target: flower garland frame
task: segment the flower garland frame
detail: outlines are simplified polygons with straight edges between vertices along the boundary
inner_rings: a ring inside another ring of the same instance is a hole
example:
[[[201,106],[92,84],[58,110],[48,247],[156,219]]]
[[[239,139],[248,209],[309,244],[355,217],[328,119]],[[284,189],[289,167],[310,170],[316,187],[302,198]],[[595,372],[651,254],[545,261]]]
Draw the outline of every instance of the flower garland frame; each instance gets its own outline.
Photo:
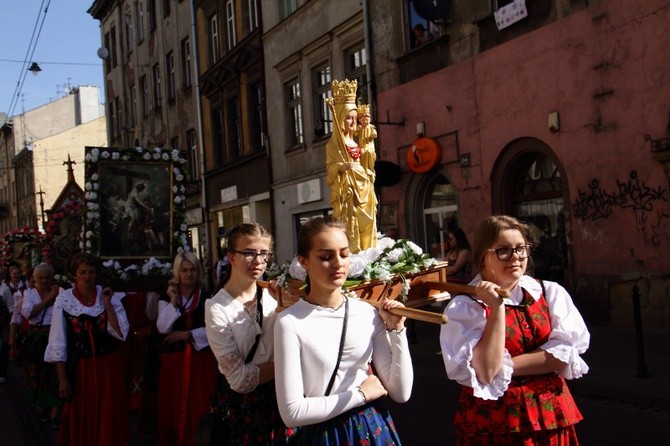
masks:
[[[13,244],[21,242],[27,243],[34,242],[42,243],[43,235],[38,229],[25,226],[24,227],[12,230],[6,233],[2,234],[1,238],[2,248],[2,252],[0,260],[0,266],[4,268],[12,257],[13,251]]]
[[[185,181],[187,173],[185,169],[187,161],[182,151],[178,149],[146,148],[138,147],[126,149],[97,147],[86,147],[85,164],[85,192],[86,206],[84,230],[81,245],[81,250],[100,256],[101,218],[100,194],[101,188],[100,184],[101,180],[100,167],[101,161],[112,164],[118,162],[120,166],[132,163],[164,163],[169,166],[171,185],[170,196],[171,200],[170,213],[171,249],[169,258],[144,257],[139,259],[121,258],[106,258],[103,262],[103,277],[110,282],[132,282],[144,278],[166,279],[172,276],[172,258],[175,254],[190,250],[188,242],[188,227],[186,221],[186,193]]]

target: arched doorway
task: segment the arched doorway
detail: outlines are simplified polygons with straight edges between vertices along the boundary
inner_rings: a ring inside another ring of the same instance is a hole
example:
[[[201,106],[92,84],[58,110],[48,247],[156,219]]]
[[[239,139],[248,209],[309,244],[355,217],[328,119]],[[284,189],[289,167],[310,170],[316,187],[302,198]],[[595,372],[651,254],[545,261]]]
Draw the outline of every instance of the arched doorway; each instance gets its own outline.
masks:
[[[570,281],[570,253],[568,249],[568,217],[569,207],[565,207],[567,187],[561,165],[548,146],[535,138],[524,138],[510,143],[496,163],[493,182],[494,194],[494,212],[513,215],[528,224],[531,229],[530,239],[533,246],[533,275],[539,278],[558,282],[566,286]]]
[[[416,177],[416,181],[408,188],[406,214],[412,216],[409,222],[410,234],[414,234],[413,239],[417,244],[421,244],[425,252],[436,258],[444,258],[447,250],[447,233],[458,226],[458,209],[455,189],[446,177],[438,171],[420,177]],[[413,210],[408,203],[415,203]]]

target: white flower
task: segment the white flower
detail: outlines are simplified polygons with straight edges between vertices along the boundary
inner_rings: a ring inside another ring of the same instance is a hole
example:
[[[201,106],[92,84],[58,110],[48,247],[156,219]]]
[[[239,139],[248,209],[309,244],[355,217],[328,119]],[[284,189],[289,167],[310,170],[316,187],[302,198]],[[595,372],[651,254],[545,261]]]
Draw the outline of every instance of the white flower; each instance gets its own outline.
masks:
[[[422,248],[417,245],[413,242],[408,240],[407,243],[407,244],[412,250],[416,255],[422,255],[423,253],[423,252]]]
[[[95,192],[89,192],[89,197],[91,200],[95,200],[97,197],[97,193]]]
[[[85,185],[85,190],[89,190],[93,187],[92,186],[90,182],[86,182]]]
[[[181,203],[182,199],[181,196],[177,195],[176,197],[175,195],[174,202],[178,204]]]
[[[148,152],[147,152],[141,157],[145,160],[150,160],[151,158],[151,154]]]
[[[179,151],[177,150],[173,150],[171,156],[174,162],[175,160],[175,162],[179,161]]]
[[[182,164],[184,164],[188,161],[184,158],[179,158],[179,162]]]
[[[401,257],[404,253],[403,249],[401,248],[395,248],[387,253],[387,257],[390,263],[395,263],[399,262]]]
[[[120,158],[120,154],[117,152],[113,152],[112,155],[112,159],[114,160],[118,160]]]
[[[86,232],[86,238],[88,239],[92,237],[93,236],[93,232],[89,230],[89,231]]]
[[[122,158],[123,161],[127,161],[131,158],[127,155],[123,155]]]
[[[178,193],[178,188],[176,185],[172,187],[173,191],[175,194]]]
[[[383,237],[377,241],[377,248],[381,249],[383,252],[383,250],[392,246],[397,242],[391,238],[387,237]]]
[[[152,157],[153,157],[154,160],[159,160],[161,157],[160,153],[154,153]]]
[[[294,258],[289,267],[289,274],[293,277],[297,279],[302,281],[306,281],[307,273],[303,266],[299,262],[297,257]]]
[[[103,151],[101,155],[103,158],[108,159],[110,157],[110,153],[107,151]]]
[[[357,255],[361,256],[366,262],[371,263],[375,261],[381,254],[383,250],[381,248],[377,247],[372,247],[358,253]]]
[[[185,186],[183,185],[180,186],[180,191],[181,193],[185,193]]]
[[[85,161],[90,162],[92,161],[92,158],[90,154],[86,154],[85,157]]]
[[[183,231],[187,231],[188,227],[189,226],[185,223],[183,223],[180,228],[182,232]]]
[[[170,158],[168,153],[163,153],[161,156],[163,160],[168,161],[169,159]]]
[[[93,185],[92,185],[94,190],[98,190],[99,186],[99,183],[95,182],[97,183],[93,183]]]
[[[177,180],[175,181],[182,182],[184,180],[184,176],[180,174],[178,175],[176,175],[175,179]]]
[[[162,150],[160,147],[156,147],[154,151],[155,151],[155,153],[159,154],[163,151]]]
[[[86,248],[90,249],[92,246],[91,242],[87,240],[85,243],[86,247]]]
[[[348,278],[357,278],[362,277],[364,272],[366,268],[369,263],[364,257],[356,255],[352,255],[351,258],[350,266],[348,274]]]
[[[109,268],[113,266],[114,264],[114,260],[112,259],[106,260],[108,261],[103,262],[103,266],[107,268]]]
[[[138,146],[136,148],[135,146],[135,150],[139,153],[142,153],[143,149],[142,147]]]
[[[91,180],[93,181],[97,181],[99,178],[98,174],[97,173],[93,173],[91,176]]]

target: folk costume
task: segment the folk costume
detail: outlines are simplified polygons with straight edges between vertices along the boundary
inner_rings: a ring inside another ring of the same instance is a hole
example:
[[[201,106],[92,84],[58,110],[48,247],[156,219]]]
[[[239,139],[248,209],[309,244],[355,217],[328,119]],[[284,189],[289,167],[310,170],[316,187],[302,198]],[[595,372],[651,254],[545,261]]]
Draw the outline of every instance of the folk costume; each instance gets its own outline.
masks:
[[[45,354],[45,362],[65,362],[72,394],[71,400],[64,403],[57,445],[86,446],[90,445],[115,446],[127,444],[129,439],[128,420],[124,374],[125,367],[119,344],[127,337],[129,326],[121,300],[125,294],[115,293],[110,300],[118,320],[121,336],[109,324],[102,298],[102,287],[96,285],[96,299],[90,306],[82,303],[74,294],[74,289],[61,291],[54,304],[48,345]]]
[[[327,181],[331,191],[329,200],[336,218],[346,223],[351,251],[355,253],[376,245],[376,216],[377,200],[374,189],[374,159],[366,146],[360,148],[353,138],[355,136],[342,127],[350,111],[357,110],[356,101],[357,82],[348,80],[340,81],[334,80],[332,84],[332,107],[335,126],[331,137],[326,146],[326,163]],[[355,168],[340,172],[340,166],[350,162],[355,162]]]
[[[53,315],[54,306],[48,306],[30,319],[30,314],[35,306],[41,303],[42,299],[36,287],[25,290],[21,300],[20,316],[29,322],[29,327],[23,335],[26,345],[32,345],[36,351],[32,351],[30,355],[24,354],[23,362],[26,375],[29,399],[37,408],[45,408],[60,407],[62,403],[58,396],[58,379],[56,370],[54,365],[44,361],[45,350],[48,342],[49,333]],[[39,357],[35,356],[39,353]]]
[[[302,439],[300,444],[321,445],[369,444],[374,445],[401,444],[392,420],[381,398],[368,403],[357,387],[368,377],[371,365],[393,400],[403,402],[409,400],[413,381],[413,369],[405,330],[388,332],[382,320],[372,306],[356,298],[346,298],[338,309],[311,304],[303,298],[279,314],[275,328],[275,363],[277,380],[277,399],[282,417],[288,427],[298,427],[296,437]],[[335,370],[332,390],[327,388]],[[340,363],[337,355],[342,344]]]
[[[564,288],[553,282],[539,282],[524,274],[505,302],[506,321],[505,350],[501,369],[489,385],[478,382],[471,363],[474,349],[482,336],[488,312],[484,304],[468,296],[460,295],[455,297],[445,311],[450,323],[442,325],[440,338],[445,366],[449,377],[463,385],[454,422],[460,445],[525,445],[542,444],[573,445],[577,443],[574,425],[582,419],[564,379],[580,378],[589,368],[580,356],[588,348],[590,336],[582,317]],[[526,376],[513,376],[513,357],[534,351],[541,348],[568,365],[557,373]],[[470,284],[475,285],[482,280],[478,275]]]
[[[220,411],[227,412],[226,427],[229,445],[279,445],[286,444],[287,430],[280,417],[275,392],[275,382],[271,381],[259,385],[259,365],[273,361],[273,332],[276,316],[277,301],[270,296],[267,290],[257,289],[257,298],[249,308],[229,293],[226,289],[222,288],[206,305],[206,317],[207,335],[214,355],[217,359],[219,372],[226,378],[220,389],[219,398]],[[255,344],[256,350],[250,355]]]
[[[216,376],[216,366],[207,339],[204,320],[205,304],[211,296],[208,292],[196,286],[190,296],[179,296],[176,308],[169,302],[169,298],[163,297],[158,304],[158,318],[156,323],[159,333],[166,335],[173,331],[190,331],[191,341],[161,344],[158,399],[158,424],[157,429],[158,445],[194,445],[198,419],[210,409],[210,397],[215,388]]]

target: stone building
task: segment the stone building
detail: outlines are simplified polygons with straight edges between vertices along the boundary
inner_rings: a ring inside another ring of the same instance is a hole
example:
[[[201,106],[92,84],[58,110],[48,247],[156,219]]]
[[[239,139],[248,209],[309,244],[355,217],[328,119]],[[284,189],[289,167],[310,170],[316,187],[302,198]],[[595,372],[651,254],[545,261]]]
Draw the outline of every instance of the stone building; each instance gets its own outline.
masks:
[[[670,284],[670,215],[666,151],[669,121],[670,75],[667,21],[670,17],[670,4],[663,0],[577,2],[560,0],[470,1],[436,2],[437,6],[450,5],[443,10],[423,9],[425,2],[369,0],[372,41],[370,56],[377,87],[373,97],[381,121],[387,116],[402,125],[379,127],[379,159],[401,166],[402,175],[397,185],[380,189],[380,225],[398,225],[400,233],[439,254],[447,229],[460,225],[471,239],[477,222],[493,212],[516,215],[532,225],[537,276],[563,282],[588,320],[632,327],[632,286],[639,287],[645,327],[670,329],[670,303],[667,297]],[[431,26],[433,39],[417,45],[412,30],[416,22]],[[439,148],[431,158],[425,137]]]

